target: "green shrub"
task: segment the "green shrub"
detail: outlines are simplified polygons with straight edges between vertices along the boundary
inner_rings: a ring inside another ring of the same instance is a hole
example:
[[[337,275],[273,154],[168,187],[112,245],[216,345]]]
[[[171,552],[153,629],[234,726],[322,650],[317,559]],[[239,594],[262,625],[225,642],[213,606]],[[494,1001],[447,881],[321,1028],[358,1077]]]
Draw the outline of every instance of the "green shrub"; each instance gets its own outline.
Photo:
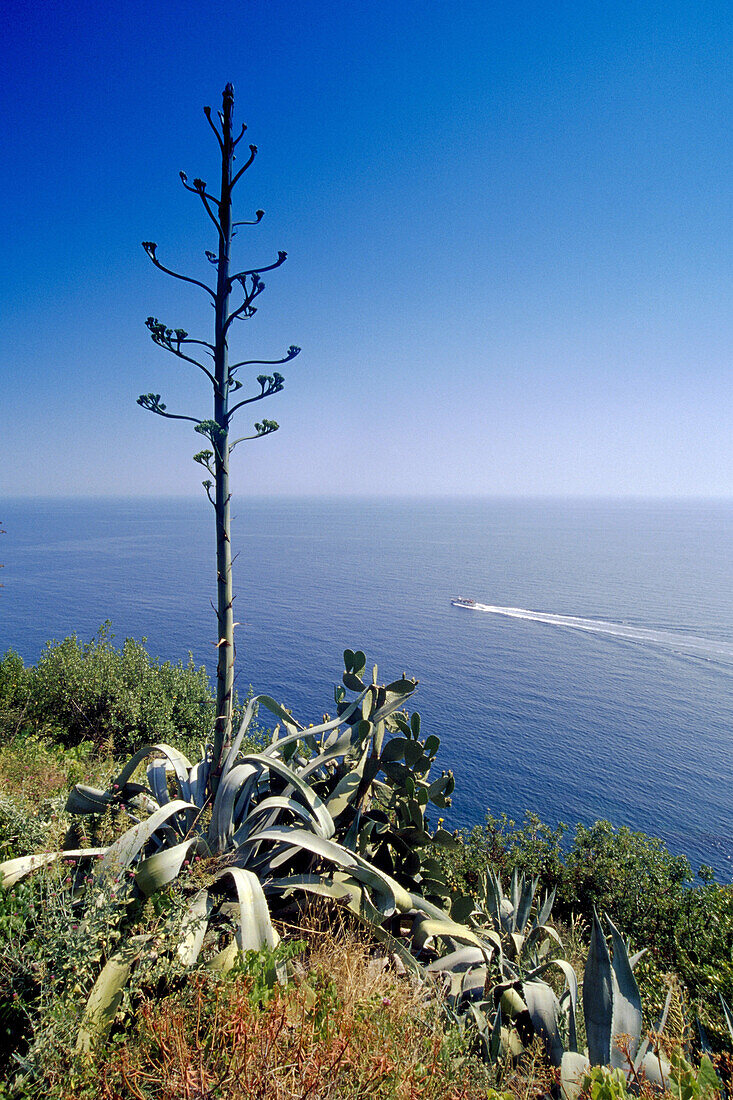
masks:
[[[110,747],[116,754],[131,751],[143,743],[174,739],[180,744],[208,742],[214,718],[214,704],[206,669],[195,666],[190,656],[188,664],[155,661],[147,654],[143,643],[128,638],[120,650],[114,647],[109,622],[89,642],[83,643],[75,634],[59,642],[48,642],[36,667],[23,669],[19,657],[10,651],[0,665],[0,704],[3,721],[0,735],[8,738],[17,732],[41,732],[66,747],[86,742]]]

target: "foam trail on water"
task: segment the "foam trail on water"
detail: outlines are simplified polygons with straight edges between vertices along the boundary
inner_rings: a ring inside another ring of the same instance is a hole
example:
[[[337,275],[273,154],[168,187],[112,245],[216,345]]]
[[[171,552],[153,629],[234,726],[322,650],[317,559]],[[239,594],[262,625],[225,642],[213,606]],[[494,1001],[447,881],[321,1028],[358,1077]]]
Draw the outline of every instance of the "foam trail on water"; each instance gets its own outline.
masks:
[[[580,618],[511,607],[503,607],[476,603],[467,609],[565,628],[580,630],[630,641],[673,648],[676,652],[705,659],[733,662],[733,643],[720,640],[708,639],[676,632],[636,626],[610,621]]]

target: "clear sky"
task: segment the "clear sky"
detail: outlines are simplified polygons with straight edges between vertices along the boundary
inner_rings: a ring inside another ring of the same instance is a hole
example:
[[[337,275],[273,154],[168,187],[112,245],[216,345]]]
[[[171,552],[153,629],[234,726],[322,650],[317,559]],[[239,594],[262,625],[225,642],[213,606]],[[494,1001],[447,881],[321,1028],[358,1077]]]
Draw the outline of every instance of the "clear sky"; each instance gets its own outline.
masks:
[[[729,0],[541,3],[470,0],[214,0],[209,2],[4,0],[2,30],[0,345],[0,496],[195,494],[202,472],[190,459],[203,443],[189,425],[161,420],[136,405],[138,393],[159,391],[171,411],[209,416],[210,397],[204,377],[154,346],[143,323],[150,313],[206,339],[213,318],[202,294],[154,270],[139,244],[154,239],[161,259],[202,279],[213,274],[202,253],[216,245],[199,201],[181,188],[178,171],[216,181],[217,148],[201,107],[219,107],[225,82],[235,83],[237,113],[261,152],[236,192],[240,217],[264,207],[266,218],[236,238],[242,268],[271,262],[279,248],[289,251],[288,263],[269,276],[257,316],[235,329],[231,349],[237,358],[275,358],[294,342],[304,350],[285,370],[286,390],[254,409],[282,425],[277,435],[240,447],[233,459],[236,494],[435,494],[730,496],[733,491],[732,264],[733,160],[731,153],[733,12]]]

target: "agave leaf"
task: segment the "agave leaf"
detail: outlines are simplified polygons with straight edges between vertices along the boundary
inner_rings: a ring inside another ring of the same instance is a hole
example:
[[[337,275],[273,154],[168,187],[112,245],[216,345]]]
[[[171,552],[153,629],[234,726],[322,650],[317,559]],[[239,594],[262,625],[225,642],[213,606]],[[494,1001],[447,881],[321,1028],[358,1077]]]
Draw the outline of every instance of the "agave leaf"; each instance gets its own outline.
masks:
[[[536,891],[538,882],[537,878],[527,879],[523,877],[521,881],[521,890],[519,900],[516,911],[516,920],[515,927],[518,932],[522,933],[529,919],[532,905]]]
[[[647,948],[643,948],[631,956],[630,956],[629,960],[629,964],[632,970],[635,969],[636,965],[647,951]]]
[[[113,789],[122,790],[125,786],[140,763],[154,751],[163,754],[171,762],[176,777],[180,797],[186,801],[192,800],[188,778],[192,765],[186,756],[174,747],[164,743],[157,743],[144,745],[132,756],[117,777]]]
[[[585,969],[583,987],[583,999],[589,1057],[592,1065],[609,1065],[611,1057],[613,999],[613,973],[608,949],[598,917],[594,911],[590,946]]]
[[[40,853],[19,857],[0,863],[0,886],[7,888],[15,884],[37,869],[65,859],[74,859],[103,856],[107,849],[103,848],[91,848],[87,849],[80,849],[66,850],[50,853]]]
[[[524,875],[521,876],[521,887],[520,884],[520,877],[518,869],[515,867],[512,874],[510,886],[510,899],[511,906],[510,925],[508,930],[515,930],[517,926],[517,919],[520,897],[520,891],[524,886]]]
[[[372,886],[380,894],[384,895],[386,907],[393,912],[395,907],[406,913],[411,907],[410,895],[397,882],[384,872],[372,866],[367,860],[332,840],[320,837],[301,829],[276,827],[259,832],[241,847],[272,839],[292,848],[301,848],[325,859],[348,871],[350,875]],[[287,850],[268,859],[268,867],[273,870],[289,858],[290,854]]]
[[[240,813],[245,812],[261,769],[251,764],[239,764],[225,772],[220,780],[212,808],[212,815],[208,830],[209,845],[214,852],[223,852],[230,842]]]
[[[671,1067],[668,1061],[660,1052],[648,1051],[643,1058],[640,1065],[641,1070],[647,1081],[663,1090],[668,1088],[671,1074]]]
[[[661,1035],[664,1029],[666,1023],[674,993],[672,986],[669,990],[663,1007],[654,1030],[656,1034]],[[648,1034],[638,1049],[634,1063],[634,1068],[638,1071],[642,1066],[650,1046],[651,1038],[650,1034]]]
[[[259,950],[264,947],[274,948],[279,939],[272,925],[266,899],[259,879],[252,872],[236,867],[228,867],[218,874],[215,881],[220,881],[229,877],[233,880],[237,893],[240,912],[240,922],[237,938],[239,949],[243,952],[247,950]]]
[[[112,797],[110,793],[99,789],[81,784],[76,784],[69,793],[65,807],[65,812],[73,814],[95,814],[104,813],[112,801]]]
[[[574,969],[570,963],[563,959],[554,959],[541,965],[527,975],[528,981],[539,977],[552,967],[557,967],[562,971],[566,982],[566,991],[561,1001],[567,996],[569,1000],[568,1017],[568,1045],[571,1052],[575,1052],[577,1048],[576,1023],[578,992],[578,980]]]
[[[317,831],[319,826],[318,820],[313,810],[294,798],[283,795],[267,796],[251,810],[243,824],[234,832],[231,842],[232,848],[237,848],[246,840],[260,829],[268,828],[275,825],[283,810],[287,810],[313,831]]]
[[[731,1037],[731,1041],[733,1042],[733,1013],[723,997],[721,993],[719,996],[727,1026]]]
[[[498,928],[501,926],[501,900],[503,893],[500,879],[498,875],[494,873],[492,869],[488,868],[483,880],[483,890],[484,896],[489,907],[490,915],[494,917]]]
[[[542,903],[537,918],[537,925],[546,925],[551,913],[555,898],[556,892],[554,887],[551,892],[547,894]]]
[[[367,744],[357,766],[348,772],[339,782],[326,802],[326,806],[334,822],[347,809],[355,796],[360,786],[370,746]]]
[[[312,810],[319,823],[318,833],[326,839],[333,837],[335,830],[333,819],[326,805],[307,783],[287,765],[278,759],[267,757],[262,754],[250,754],[242,758],[243,765],[249,764],[258,765],[264,769],[277,775],[284,780],[292,790],[294,797],[299,798]]]
[[[150,787],[159,806],[163,806],[170,802],[167,786],[167,776],[166,761],[159,758],[156,758],[147,765],[146,773]]]
[[[198,810],[193,804],[180,800],[174,800],[158,810],[147,819],[130,828],[107,849],[97,869],[96,876],[98,880],[122,871],[128,867],[157,830],[164,826],[178,814],[186,810]]]
[[[413,942],[418,950],[422,950],[429,938],[439,938],[456,941],[472,945],[486,951],[486,961],[488,961],[492,953],[492,946],[485,942],[468,927],[451,921],[445,917],[440,920],[418,914],[414,920],[412,935]]]
[[[463,973],[476,967],[484,965],[486,961],[486,949],[472,946],[467,946],[450,952],[432,961],[427,967],[428,973],[444,972]]]
[[[502,1016],[500,1005],[496,1010],[492,1025],[490,1040],[488,1047],[489,1060],[495,1064],[499,1057],[501,1046]]]
[[[448,918],[446,911],[440,908],[420,895],[410,892],[408,896],[410,901],[410,908],[426,914],[428,916],[439,920],[443,920]]]
[[[509,939],[514,953],[513,958],[518,959],[520,958],[525,940],[524,936],[517,932],[511,932],[509,935]]]
[[[189,904],[181,926],[181,939],[176,948],[178,956],[183,966],[188,967],[194,966],[198,959],[208,927],[210,917],[215,905],[206,888],[198,891]]]
[[[572,1051],[564,1053],[561,1061],[560,1080],[562,1094],[565,1100],[578,1100],[583,1087],[583,1079],[590,1069],[590,1060],[584,1055]]]
[[[210,971],[225,973],[231,970],[235,963],[240,953],[236,937],[232,937],[228,944],[213,957],[206,965],[206,969]]]
[[[265,754],[272,755],[280,752],[284,746],[305,738],[320,736],[346,723],[360,710],[361,704],[369,689],[365,688],[358,697],[347,708],[342,715],[321,724],[306,728],[300,725],[288,712],[268,696],[263,695],[254,698],[247,707],[240,732],[227,756],[224,767],[224,772],[233,766],[243,737],[254,713],[255,706],[260,702],[296,731],[273,743],[264,750]]]
[[[536,924],[531,930],[526,938],[526,946],[529,950],[535,943],[541,942],[543,938],[553,939],[558,945],[562,947],[562,942],[560,936],[552,926],[544,924]]]
[[[361,731],[362,723],[358,722],[355,726],[350,726],[347,730],[325,747],[321,753],[306,764],[298,773],[301,779],[305,781],[331,761],[341,756],[345,757],[351,750],[363,740]]]
[[[189,775],[189,779],[191,794],[191,799],[200,809],[204,806],[207,796],[207,786],[211,765],[210,761],[206,758],[199,761],[192,767]]]
[[[302,730],[300,724],[279,704],[273,699],[266,695],[259,695],[249,700],[238,732],[225,758],[222,768],[222,776],[226,774],[234,765],[247,730],[260,704],[266,707],[279,718],[289,728]],[[283,738],[277,745],[281,745],[289,739]],[[290,737],[298,736],[294,734]]]
[[[487,966],[482,965],[468,970],[462,974],[453,974],[451,980],[451,992],[454,996],[456,1001],[472,1003],[484,1001],[488,972]],[[455,994],[452,993],[455,984]]]
[[[81,1053],[90,1051],[93,1042],[108,1031],[113,1021],[122,998],[122,993],[134,962],[139,953],[141,946],[139,942],[134,945],[130,944],[110,958],[103,968],[94,984],[83,1015],[77,1038],[76,1051]]]
[[[612,1018],[612,1035],[614,1039],[621,1035],[630,1035],[629,1049],[633,1059],[638,1047],[641,1033],[642,1019],[641,999],[638,987],[632,971],[626,946],[621,936],[610,918],[606,916],[607,923],[611,931],[613,948],[612,968],[615,979]],[[614,1041],[611,1050],[611,1063],[613,1067],[625,1069],[626,1059]]]
[[[540,981],[525,981],[522,986],[522,990],[535,1032],[543,1039],[549,1059],[554,1066],[560,1066],[563,1054],[563,1045],[559,1025],[559,1002],[550,986]]]
[[[139,890],[146,896],[150,896],[177,878],[185,861],[198,854],[210,854],[207,846],[202,837],[196,837],[169,848],[165,848],[140,862],[135,874],[135,882]]]

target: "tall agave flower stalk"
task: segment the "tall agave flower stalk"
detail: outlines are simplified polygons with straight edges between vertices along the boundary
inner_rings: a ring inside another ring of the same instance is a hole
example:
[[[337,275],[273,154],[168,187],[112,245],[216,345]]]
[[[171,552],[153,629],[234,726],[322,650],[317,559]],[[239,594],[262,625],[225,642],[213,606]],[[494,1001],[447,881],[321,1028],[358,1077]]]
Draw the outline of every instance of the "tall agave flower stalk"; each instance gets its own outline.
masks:
[[[236,375],[242,367],[279,366],[293,359],[301,349],[291,345],[283,357],[273,361],[251,360],[229,363],[229,332],[234,320],[251,318],[257,312],[254,302],[265,288],[261,273],[282,266],[288,254],[280,250],[274,263],[231,273],[232,240],[239,226],[259,224],[265,212],[257,210],[253,220],[233,221],[232,198],[236,184],[251,165],[257,153],[257,146],[249,145],[249,158],[235,171],[235,151],[247,128],[243,123],[236,138],[233,129],[234,88],[227,83],[217,125],[208,106],[203,111],[218,141],[221,158],[221,181],[219,198],[211,193],[206,182],[198,177],[190,184],[184,171],[179,174],[185,189],[198,196],[218,235],[217,252],[206,251],[206,258],[217,270],[215,289],[200,280],[174,271],[159,261],[155,242],[143,242],[143,247],[154,265],[166,274],[199,287],[211,297],[215,312],[213,342],[191,338],[183,328],[172,329],[151,315],[146,323],[154,342],[182,360],[198,367],[208,377],[213,389],[213,419],[168,412],[159,394],[141,394],[138,404],[165,418],[192,421],[194,430],[205,437],[212,446],[199,452],[193,457],[210,475],[202,483],[216,514],[216,543],[218,648],[216,714],[210,787],[215,794],[225,753],[231,744],[235,656],[232,575],[230,489],[230,454],[241,441],[267,436],[278,429],[276,421],[264,419],[254,424],[254,432],[232,440],[229,432],[234,414],[244,406],[273,395],[283,388],[284,377],[277,371],[256,376],[260,391],[233,402],[232,397],[243,385]],[[210,363],[198,361],[196,354],[209,359]]]

